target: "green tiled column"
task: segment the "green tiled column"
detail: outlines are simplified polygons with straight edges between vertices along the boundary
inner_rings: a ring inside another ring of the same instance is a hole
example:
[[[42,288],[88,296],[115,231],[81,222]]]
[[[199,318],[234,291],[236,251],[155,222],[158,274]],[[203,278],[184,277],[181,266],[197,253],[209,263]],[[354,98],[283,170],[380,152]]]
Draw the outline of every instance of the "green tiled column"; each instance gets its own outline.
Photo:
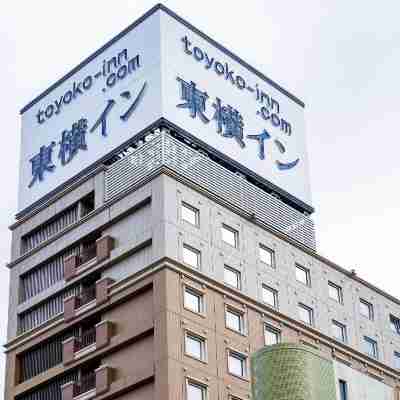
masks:
[[[317,351],[307,346],[294,344],[279,344],[265,347],[257,352],[252,356],[251,366],[252,370],[252,391],[253,395],[252,400],[336,400],[336,392],[333,363],[332,360],[325,358]]]

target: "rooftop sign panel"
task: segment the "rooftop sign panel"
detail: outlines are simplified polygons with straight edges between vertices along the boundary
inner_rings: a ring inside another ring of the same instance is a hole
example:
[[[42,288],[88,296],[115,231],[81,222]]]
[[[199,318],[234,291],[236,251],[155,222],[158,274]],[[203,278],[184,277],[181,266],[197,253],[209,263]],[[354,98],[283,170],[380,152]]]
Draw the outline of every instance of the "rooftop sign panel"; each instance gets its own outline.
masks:
[[[162,118],[188,132],[195,138],[213,148],[230,160],[250,171],[279,191],[281,195],[293,197],[306,209],[311,207],[305,137],[303,103],[211,39],[162,6],[157,6],[29,104],[22,111],[22,129],[19,197],[19,210],[23,212],[89,168],[138,133]]]

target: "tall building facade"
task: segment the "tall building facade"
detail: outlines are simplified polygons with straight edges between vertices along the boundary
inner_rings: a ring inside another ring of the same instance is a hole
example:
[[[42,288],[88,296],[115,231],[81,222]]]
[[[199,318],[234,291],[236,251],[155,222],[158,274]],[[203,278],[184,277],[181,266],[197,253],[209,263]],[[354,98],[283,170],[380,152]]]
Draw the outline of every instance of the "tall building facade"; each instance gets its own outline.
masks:
[[[214,400],[278,399],[400,400],[400,301],[318,254],[315,241],[304,134],[303,102],[162,5],[158,5],[25,107],[22,113],[21,165],[18,214],[12,227],[10,282],[5,400],[133,399]]]

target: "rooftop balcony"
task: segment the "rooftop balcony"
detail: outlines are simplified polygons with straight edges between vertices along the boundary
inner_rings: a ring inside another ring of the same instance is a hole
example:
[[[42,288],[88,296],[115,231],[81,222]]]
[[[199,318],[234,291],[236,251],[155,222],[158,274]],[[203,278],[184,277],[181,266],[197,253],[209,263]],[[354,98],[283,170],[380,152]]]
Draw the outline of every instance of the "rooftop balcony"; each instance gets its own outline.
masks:
[[[275,230],[313,250],[316,248],[314,224],[309,216],[288,205],[275,194],[269,192],[262,186],[240,172],[229,169],[215,157],[206,153],[188,140],[184,142],[171,134],[167,129],[151,132],[143,139],[134,144],[112,160],[105,173],[105,201],[115,198],[136,185],[163,170],[171,172],[178,175],[189,183],[201,186],[222,202],[242,211],[255,221]]]

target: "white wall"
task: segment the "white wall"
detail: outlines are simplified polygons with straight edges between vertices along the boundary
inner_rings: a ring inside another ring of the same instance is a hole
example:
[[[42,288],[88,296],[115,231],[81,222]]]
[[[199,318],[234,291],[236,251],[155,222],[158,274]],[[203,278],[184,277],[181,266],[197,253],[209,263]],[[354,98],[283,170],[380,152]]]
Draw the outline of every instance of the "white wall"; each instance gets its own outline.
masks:
[[[339,362],[335,361],[334,364],[335,373],[337,382],[341,379],[348,383],[349,395],[349,400],[394,400],[394,390],[389,386],[377,380],[359,372]],[[337,386],[337,398],[340,400],[338,384]]]

